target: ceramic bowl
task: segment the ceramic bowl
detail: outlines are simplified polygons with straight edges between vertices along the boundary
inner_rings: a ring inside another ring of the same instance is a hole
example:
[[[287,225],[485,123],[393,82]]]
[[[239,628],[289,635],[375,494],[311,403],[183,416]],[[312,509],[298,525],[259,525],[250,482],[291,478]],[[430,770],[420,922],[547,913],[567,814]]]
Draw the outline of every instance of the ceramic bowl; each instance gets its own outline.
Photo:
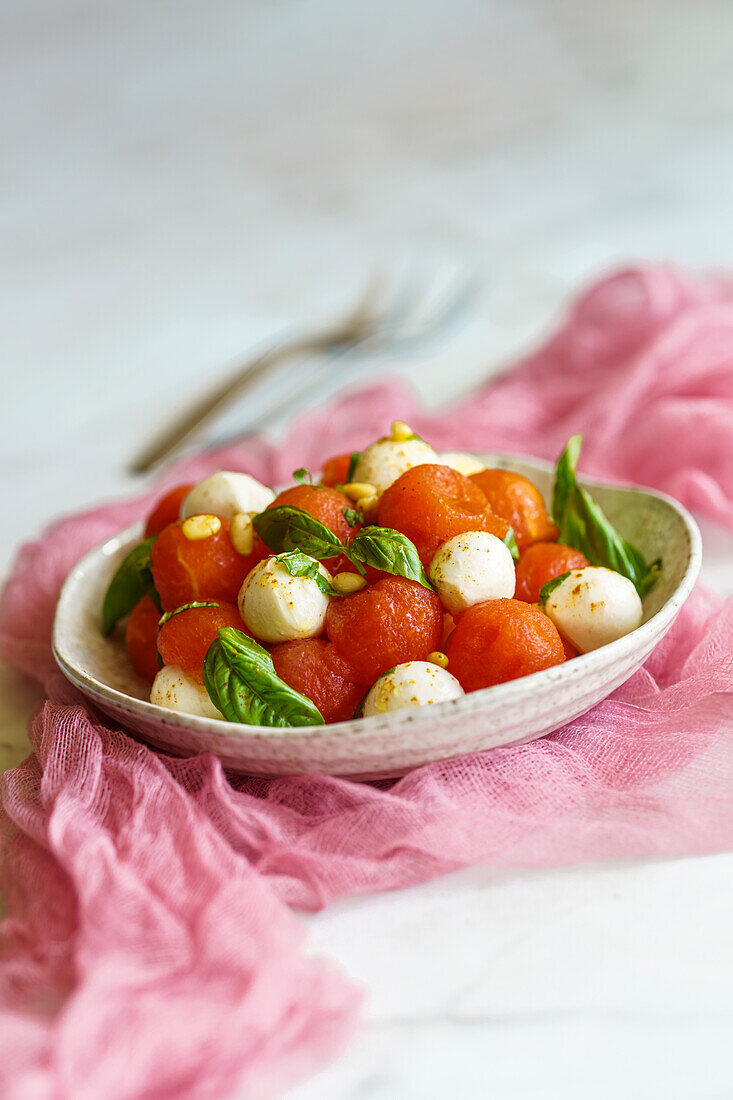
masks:
[[[582,479],[622,534],[650,559],[663,558],[662,576],[645,600],[643,625],[622,639],[556,667],[433,706],[317,727],[281,729],[240,725],[171,712],[148,702],[149,686],[134,673],[127,658],[121,630],[108,639],[101,633],[100,612],[103,594],[118,564],[141,536],[141,524],[127,529],[86,555],[71,572],[63,585],[54,622],[53,644],[55,657],[64,674],[101,710],[148,743],[179,756],[211,751],[232,772],[272,776],[305,773],[326,773],[358,779],[392,778],[428,762],[540,738],[585,712],[634,674],[669,629],[693,586],[701,565],[701,540],[695,521],[676,501],[655,492]],[[552,466],[523,456],[484,455],[486,465],[508,467],[529,477],[548,499],[552,484]]]

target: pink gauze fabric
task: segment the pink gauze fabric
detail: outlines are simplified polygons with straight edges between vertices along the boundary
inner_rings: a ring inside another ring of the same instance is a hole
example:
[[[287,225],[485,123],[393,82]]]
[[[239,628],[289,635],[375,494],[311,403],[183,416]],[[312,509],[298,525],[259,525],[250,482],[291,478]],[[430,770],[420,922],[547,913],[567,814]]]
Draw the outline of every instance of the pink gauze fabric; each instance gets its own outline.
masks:
[[[0,1094],[4,1100],[129,1100],[271,1095],[339,1049],[353,1025],[360,994],[333,967],[304,954],[300,926],[288,906],[315,909],[340,896],[403,886],[473,862],[502,866],[541,866],[608,857],[711,852],[733,846],[733,608],[698,589],[644,669],[594,710],[544,740],[422,767],[392,785],[363,785],[321,776],[229,781],[210,755],[184,761],[160,757],[97,717],[54,668],[49,642],[55,598],[66,573],[83,552],[146,511],[151,495],[64,520],[20,552],[0,606],[0,654],[14,666],[42,683],[47,700],[30,724],[34,755],[3,778],[3,878],[8,910],[0,941]],[[669,269],[641,268],[610,275],[578,298],[561,327],[544,346],[468,401],[438,416],[429,416],[396,384],[379,385],[300,417],[280,448],[253,439],[180,465],[166,482],[224,467],[245,469],[268,482],[284,481],[295,466],[316,466],[328,455],[357,448],[383,432],[392,418],[407,419],[439,449],[504,449],[553,457],[573,431],[586,432],[583,470],[658,486],[733,529],[733,282],[689,279]]]

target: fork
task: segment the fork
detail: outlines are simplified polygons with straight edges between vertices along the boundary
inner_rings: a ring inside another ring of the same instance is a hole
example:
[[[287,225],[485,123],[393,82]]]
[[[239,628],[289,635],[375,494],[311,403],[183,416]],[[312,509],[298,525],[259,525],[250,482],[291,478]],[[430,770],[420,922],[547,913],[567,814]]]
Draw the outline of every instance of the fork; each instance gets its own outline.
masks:
[[[132,473],[146,473],[174,454],[202,428],[235,399],[276,368],[297,357],[308,355],[344,352],[360,345],[372,347],[401,346],[430,336],[449,323],[463,310],[476,289],[476,278],[462,281],[452,293],[443,293],[436,304],[418,284],[407,285],[390,299],[386,293],[384,277],[377,275],[371,278],[354,306],[339,320],[324,329],[298,336],[278,344],[249,360],[184,411],[131,461],[129,468]],[[308,388],[307,384],[290,391],[286,400],[276,411],[290,404]]]

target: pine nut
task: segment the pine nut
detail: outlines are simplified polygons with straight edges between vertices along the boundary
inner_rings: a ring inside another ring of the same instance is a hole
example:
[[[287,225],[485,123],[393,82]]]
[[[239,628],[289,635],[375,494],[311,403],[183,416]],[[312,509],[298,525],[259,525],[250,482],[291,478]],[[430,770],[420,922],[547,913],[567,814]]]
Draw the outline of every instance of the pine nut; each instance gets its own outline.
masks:
[[[426,659],[427,661],[436,665],[444,669],[448,668],[449,660],[446,654],[438,651],[434,651],[429,653]]]
[[[368,483],[347,483],[342,486],[343,493],[348,496],[351,500],[356,501],[361,498],[366,497],[376,496],[376,488],[372,485]]]
[[[396,421],[392,423],[391,436],[391,440],[394,442],[403,442],[415,437],[415,434],[410,426],[404,422]]]
[[[336,592],[342,595],[349,595],[358,592],[367,586],[367,579],[356,573],[348,572],[344,572],[335,575],[332,579],[332,586]]]
[[[211,537],[219,532],[222,526],[221,520],[218,516],[210,514],[199,514],[187,518],[183,522],[181,527],[184,537],[191,541],[196,541]]]
[[[252,553],[254,542],[254,531],[251,513],[234,513],[230,522],[230,537],[235,550],[242,556],[247,556]]]
[[[377,508],[379,503],[379,499],[375,492],[375,495],[364,496],[356,501],[356,509],[361,512],[365,519],[371,520],[375,518]]]

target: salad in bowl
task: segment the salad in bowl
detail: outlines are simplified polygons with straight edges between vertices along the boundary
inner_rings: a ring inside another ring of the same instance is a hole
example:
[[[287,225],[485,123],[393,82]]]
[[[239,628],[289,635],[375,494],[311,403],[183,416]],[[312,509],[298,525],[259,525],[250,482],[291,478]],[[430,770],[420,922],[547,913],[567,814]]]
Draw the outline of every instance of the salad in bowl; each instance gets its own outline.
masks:
[[[664,567],[625,540],[594,497],[575,477],[581,439],[573,436],[557,462],[549,507],[539,488],[524,474],[465,453],[438,453],[405,424],[396,421],[389,434],[358,453],[334,456],[318,474],[295,470],[292,485],[278,492],[242,472],[220,470],[197,484],[180,485],[167,493],[147,517],[143,537],[135,541],[109,581],[99,610],[105,635],[123,634],[128,660],[149,687],[149,702],[166,711],[252,727],[316,727],[430,707],[552,669],[617,641],[641,627],[644,597],[654,588]]]

